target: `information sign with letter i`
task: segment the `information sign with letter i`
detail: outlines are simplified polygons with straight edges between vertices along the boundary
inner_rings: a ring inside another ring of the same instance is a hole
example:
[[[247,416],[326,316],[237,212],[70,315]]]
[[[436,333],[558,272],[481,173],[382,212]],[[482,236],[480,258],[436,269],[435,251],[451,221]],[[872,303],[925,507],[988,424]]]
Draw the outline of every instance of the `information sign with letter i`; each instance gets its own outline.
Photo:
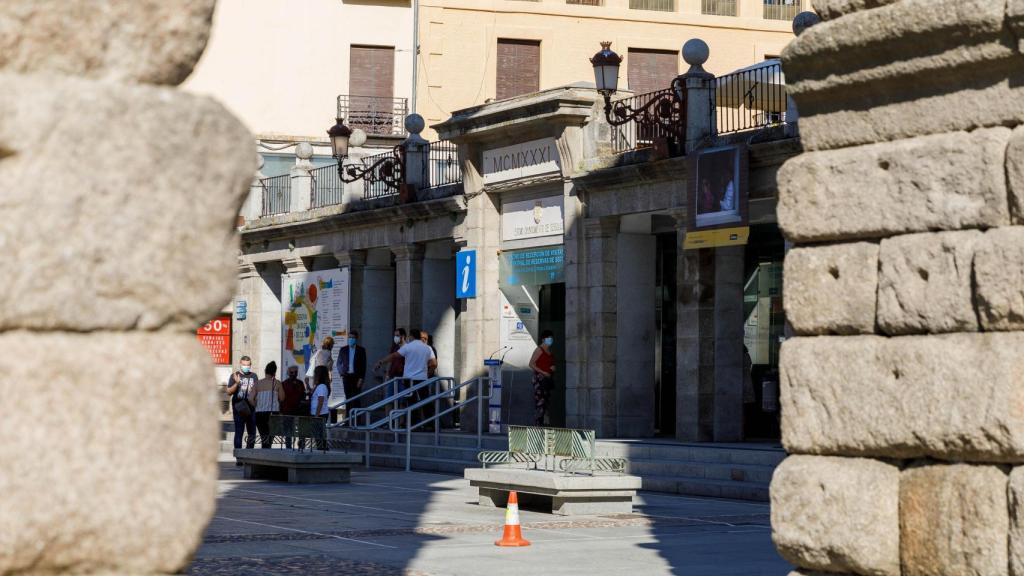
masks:
[[[456,270],[457,274],[456,283],[456,299],[476,298],[476,283],[477,255],[475,250],[465,250],[456,253]]]

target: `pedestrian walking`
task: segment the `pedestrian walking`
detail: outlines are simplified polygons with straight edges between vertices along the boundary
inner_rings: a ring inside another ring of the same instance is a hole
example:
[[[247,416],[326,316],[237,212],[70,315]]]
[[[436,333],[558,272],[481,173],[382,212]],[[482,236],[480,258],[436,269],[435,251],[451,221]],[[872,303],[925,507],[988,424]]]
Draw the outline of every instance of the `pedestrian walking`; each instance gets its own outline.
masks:
[[[310,411],[310,415],[323,421],[321,425],[325,427],[329,413],[328,401],[331,393],[330,374],[329,368],[325,366],[317,366],[314,371],[313,379],[314,385],[313,392],[310,398],[311,406]],[[316,444],[316,449],[325,450],[324,439],[317,439]]]
[[[341,376],[346,399],[346,409],[348,413],[361,404],[361,399],[351,400],[363,390],[366,371],[366,349],[358,345],[359,333],[355,330],[350,330],[347,340],[347,345],[340,350],[337,361],[337,371]]]
[[[377,367],[393,361],[397,358],[402,358],[404,362],[403,378],[410,387],[414,387],[426,380],[428,376],[428,372],[432,367],[436,368],[436,357],[431,348],[422,341],[420,329],[412,329],[409,333],[410,338],[408,342],[396,351],[377,362]],[[425,406],[417,411],[420,422],[432,416],[432,406]],[[415,391],[415,401],[421,401],[429,396],[429,386]]]
[[[551,392],[554,387],[555,358],[551,351],[551,347],[554,342],[554,335],[552,331],[546,330],[541,333],[541,341],[532,356],[529,365],[534,374],[533,379],[533,384],[535,407],[535,426],[543,426],[547,415]]]
[[[261,448],[266,449],[270,448],[274,438],[270,433],[270,417],[280,411],[280,403],[281,382],[276,378],[277,368],[276,362],[272,361],[265,366],[265,377],[257,382],[255,386],[255,424],[260,437]]]
[[[286,433],[285,440],[286,449],[291,449],[293,445],[293,438],[290,433],[294,425],[292,417],[309,415],[308,400],[304,383],[298,377],[298,367],[293,365],[288,367],[287,373],[288,377],[281,384],[279,397],[281,414],[286,417],[285,428]]]
[[[234,425],[233,445],[236,450],[242,448],[243,434],[247,434],[246,443],[247,448],[254,448],[256,431],[254,410],[255,406],[251,397],[258,377],[251,370],[251,359],[247,356],[242,356],[239,363],[239,370],[235,371],[229,378],[226,391],[230,395],[231,401]]]

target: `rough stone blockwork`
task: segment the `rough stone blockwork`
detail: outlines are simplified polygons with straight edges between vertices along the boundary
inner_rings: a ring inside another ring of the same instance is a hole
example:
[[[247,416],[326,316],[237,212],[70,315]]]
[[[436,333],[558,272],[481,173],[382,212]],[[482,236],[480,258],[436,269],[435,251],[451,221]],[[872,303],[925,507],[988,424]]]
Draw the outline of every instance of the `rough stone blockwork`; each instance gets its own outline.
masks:
[[[814,0],[825,22],[806,31],[783,52],[788,88],[800,111],[800,130],[805,153],[787,162],[779,172],[779,221],[788,239],[798,246],[787,256],[784,294],[787,316],[797,336],[783,344],[781,367],[783,444],[792,455],[778,469],[772,483],[774,540],[781,554],[800,568],[791,576],[839,573],[914,576],[1024,576],[1024,475],[1014,466],[1024,462],[1024,192],[1024,0]]]
[[[193,329],[229,300],[235,281],[237,235],[233,225],[255,168],[251,135],[217,103],[158,85],[176,85],[190,73],[209,36],[214,0],[8,0],[0,3],[0,208],[0,267],[5,277],[0,296],[0,396],[6,409],[0,432],[0,574],[40,573],[175,574],[188,563],[213,512],[216,494],[217,408],[210,359],[196,342]]]

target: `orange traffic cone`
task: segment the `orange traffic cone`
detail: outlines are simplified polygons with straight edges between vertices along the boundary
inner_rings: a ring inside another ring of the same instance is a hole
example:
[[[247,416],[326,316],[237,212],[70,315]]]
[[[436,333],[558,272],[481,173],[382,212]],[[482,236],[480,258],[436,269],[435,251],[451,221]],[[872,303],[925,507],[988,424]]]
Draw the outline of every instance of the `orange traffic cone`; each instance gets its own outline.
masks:
[[[501,540],[495,542],[496,546],[511,547],[520,547],[529,546],[530,542],[522,538],[521,528],[519,519],[518,500],[517,493],[512,490],[509,494],[505,518],[505,523],[503,536]]]

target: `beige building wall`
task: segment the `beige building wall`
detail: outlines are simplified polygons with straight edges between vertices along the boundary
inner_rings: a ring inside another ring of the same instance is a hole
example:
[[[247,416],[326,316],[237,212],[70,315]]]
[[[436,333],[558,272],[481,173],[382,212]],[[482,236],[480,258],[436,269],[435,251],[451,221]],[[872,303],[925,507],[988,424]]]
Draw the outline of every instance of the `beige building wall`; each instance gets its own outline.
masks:
[[[714,16],[702,14],[702,0],[675,0],[675,12],[630,9],[630,0],[604,0],[602,6],[573,5],[564,0],[421,0],[420,5],[420,48],[418,95],[418,110],[427,120],[428,125],[447,119],[452,111],[483,103],[496,95],[496,55],[498,38],[534,40],[541,42],[540,90],[582,81],[594,82],[589,58],[600,49],[599,41],[612,40],[614,50],[625,57],[631,48],[679,51],[686,40],[697,37],[709,43],[711,55],[706,67],[712,73],[721,74],[761,61],[767,56],[777,56],[792,37],[791,22],[763,19],[763,0],[737,0],[737,16]],[[627,88],[628,58],[620,71],[620,88]],[[633,0],[637,3],[663,4],[664,0]],[[800,0],[804,9],[810,9],[808,0]],[[683,71],[683,61],[679,58],[679,72]]]
[[[349,91],[349,49],[351,45],[395,46],[394,96],[410,98],[412,89],[413,11],[409,0],[221,0],[217,3],[212,34],[207,49],[193,73],[183,86],[188,91],[215,96],[240,118],[253,133],[264,139],[326,139],[326,131],[333,123],[336,111],[336,97]]]

